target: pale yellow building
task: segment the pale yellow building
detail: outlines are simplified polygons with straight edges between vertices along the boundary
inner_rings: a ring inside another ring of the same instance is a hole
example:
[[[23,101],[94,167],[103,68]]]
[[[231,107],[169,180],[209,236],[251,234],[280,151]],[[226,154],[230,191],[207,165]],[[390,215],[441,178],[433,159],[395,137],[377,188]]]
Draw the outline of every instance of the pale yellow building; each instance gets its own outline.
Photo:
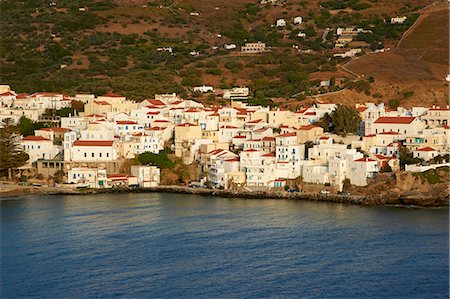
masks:
[[[202,139],[202,131],[200,126],[188,123],[184,123],[175,127],[174,139],[175,149],[175,154],[178,158],[183,156],[183,148],[190,148],[190,145],[197,139]]]
[[[296,131],[297,135],[297,139],[299,143],[304,143],[308,141],[312,141],[313,142],[315,141],[324,134],[324,130],[322,127],[314,125],[307,125],[299,127]]]

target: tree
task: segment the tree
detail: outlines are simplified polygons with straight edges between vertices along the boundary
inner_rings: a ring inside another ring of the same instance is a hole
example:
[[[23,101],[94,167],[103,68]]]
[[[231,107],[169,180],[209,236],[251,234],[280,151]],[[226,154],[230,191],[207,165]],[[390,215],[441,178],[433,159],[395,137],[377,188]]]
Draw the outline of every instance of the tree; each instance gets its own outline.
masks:
[[[346,178],[342,181],[343,186],[342,187],[342,192],[349,192],[351,188],[351,183],[350,179]]]
[[[348,133],[357,133],[359,129],[359,126],[361,122],[361,118],[359,114],[356,110],[350,108],[343,105],[338,105],[336,109],[332,112],[331,117],[334,130],[335,133],[344,135],[344,136]]]
[[[24,116],[22,116],[19,120],[17,128],[20,134],[24,136],[34,135],[34,125],[32,120]]]
[[[10,118],[3,120],[2,127],[0,130],[0,173],[3,175],[8,175],[8,179],[11,180],[13,170],[25,164],[29,158],[28,154],[24,153],[21,149],[18,143],[18,135],[16,131],[16,128],[13,124]]]

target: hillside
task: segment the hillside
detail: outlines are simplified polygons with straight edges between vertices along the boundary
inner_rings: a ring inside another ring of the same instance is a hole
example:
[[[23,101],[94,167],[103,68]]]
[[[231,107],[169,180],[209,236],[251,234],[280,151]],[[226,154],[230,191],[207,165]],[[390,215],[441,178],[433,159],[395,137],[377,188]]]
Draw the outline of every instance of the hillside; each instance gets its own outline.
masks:
[[[348,103],[361,100],[386,101],[396,100],[403,92],[413,89],[415,94],[404,104],[420,102],[444,104],[448,96],[445,83],[442,79],[443,66],[448,60],[448,35],[437,33],[441,20],[448,26],[442,9],[427,11],[430,7],[435,8],[430,0],[409,1],[405,0],[391,1],[387,0],[293,1],[278,0],[276,5],[262,4],[258,1],[242,0],[195,1],[191,0],[97,0],[21,1],[8,0],[0,2],[2,36],[0,38],[0,81],[11,86],[17,92],[56,91],[72,94],[83,92],[102,94],[108,91],[121,93],[135,100],[141,100],[156,93],[175,92],[207,102],[215,102],[213,95],[201,97],[191,92],[194,86],[205,84],[214,85],[217,89],[246,85],[250,87],[255,103],[297,106],[308,100],[308,96],[344,89],[352,89],[324,99]],[[395,48],[402,35],[414,22],[419,15],[418,26],[409,32],[402,41],[399,48],[385,53],[363,55],[346,66],[364,77],[357,78],[340,68],[350,59],[335,58],[333,54],[340,51],[333,48],[336,40],[336,28],[354,26],[372,31],[355,37],[363,47],[363,54],[378,48]],[[272,52],[255,55],[239,55],[238,51],[227,51],[222,46],[228,42],[241,46],[248,41],[261,41],[272,47]],[[328,89],[319,86],[319,81],[340,78],[340,83]],[[409,17],[404,24],[389,24],[390,17],[402,15]],[[288,24],[284,27],[278,28],[273,25],[282,17]],[[424,36],[433,33],[435,43],[424,43]],[[302,24],[296,26],[292,21],[297,15],[303,18]],[[173,47],[173,53],[157,50],[163,47]],[[299,32],[307,34],[303,39],[296,36]],[[192,51],[198,52],[198,56],[190,55]]]

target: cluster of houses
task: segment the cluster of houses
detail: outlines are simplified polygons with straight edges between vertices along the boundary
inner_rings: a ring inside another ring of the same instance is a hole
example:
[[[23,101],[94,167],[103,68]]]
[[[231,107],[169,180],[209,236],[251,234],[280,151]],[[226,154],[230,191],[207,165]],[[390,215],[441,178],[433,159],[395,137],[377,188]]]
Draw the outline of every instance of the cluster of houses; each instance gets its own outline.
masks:
[[[317,123],[326,113],[331,114],[336,108],[335,104],[318,102],[314,105],[296,111],[249,105],[241,101],[231,100],[228,106],[207,106],[192,100],[185,100],[174,94],[163,94],[138,102],[128,100],[123,96],[112,93],[97,97],[93,95],[78,95],[72,98],[56,94],[51,96],[38,93],[28,96],[26,101],[21,95],[9,91],[0,94],[0,99],[2,114],[17,107],[27,107],[23,111],[37,111],[46,105],[50,107],[67,107],[65,103],[75,99],[85,103],[84,113],[60,118],[60,126],[36,130],[35,135],[21,138],[20,145],[29,155],[29,163],[24,168],[37,168],[37,172],[45,176],[54,176],[59,169],[66,173],[67,182],[90,187],[104,188],[122,185],[157,186],[160,182],[160,171],[156,166],[136,165],[124,172],[126,162],[145,152],[158,153],[168,147],[186,164],[197,164],[205,176],[202,181],[215,188],[229,188],[242,187],[253,190],[269,189],[283,187],[291,180],[301,178],[305,183],[328,184],[340,190],[346,178],[355,186],[365,186],[382,171],[388,167],[393,170],[399,169],[400,147],[405,146],[417,157],[426,161],[449,153],[450,135],[450,107],[429,107],[388,109],[382,104],[369,103],[354,107],[362,119],[358,135],[339,136],[327,133]]]

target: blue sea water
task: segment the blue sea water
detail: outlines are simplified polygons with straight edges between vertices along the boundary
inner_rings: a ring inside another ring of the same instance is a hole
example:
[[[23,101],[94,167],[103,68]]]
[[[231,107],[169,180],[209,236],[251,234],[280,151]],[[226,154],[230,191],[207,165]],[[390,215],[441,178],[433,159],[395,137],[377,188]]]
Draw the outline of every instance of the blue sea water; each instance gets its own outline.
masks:
[[[227,199],[175,194],[123,194],[117,195],[71,196],[33,196],[12,200],[1,201],[1,248],[1,298],[96,298],[100,297],[151,298],[258,298],[265,297],[288,298],[449,298],[449,218],[448,209],[416,209],[350,206],[346,205],[296,201]]]

